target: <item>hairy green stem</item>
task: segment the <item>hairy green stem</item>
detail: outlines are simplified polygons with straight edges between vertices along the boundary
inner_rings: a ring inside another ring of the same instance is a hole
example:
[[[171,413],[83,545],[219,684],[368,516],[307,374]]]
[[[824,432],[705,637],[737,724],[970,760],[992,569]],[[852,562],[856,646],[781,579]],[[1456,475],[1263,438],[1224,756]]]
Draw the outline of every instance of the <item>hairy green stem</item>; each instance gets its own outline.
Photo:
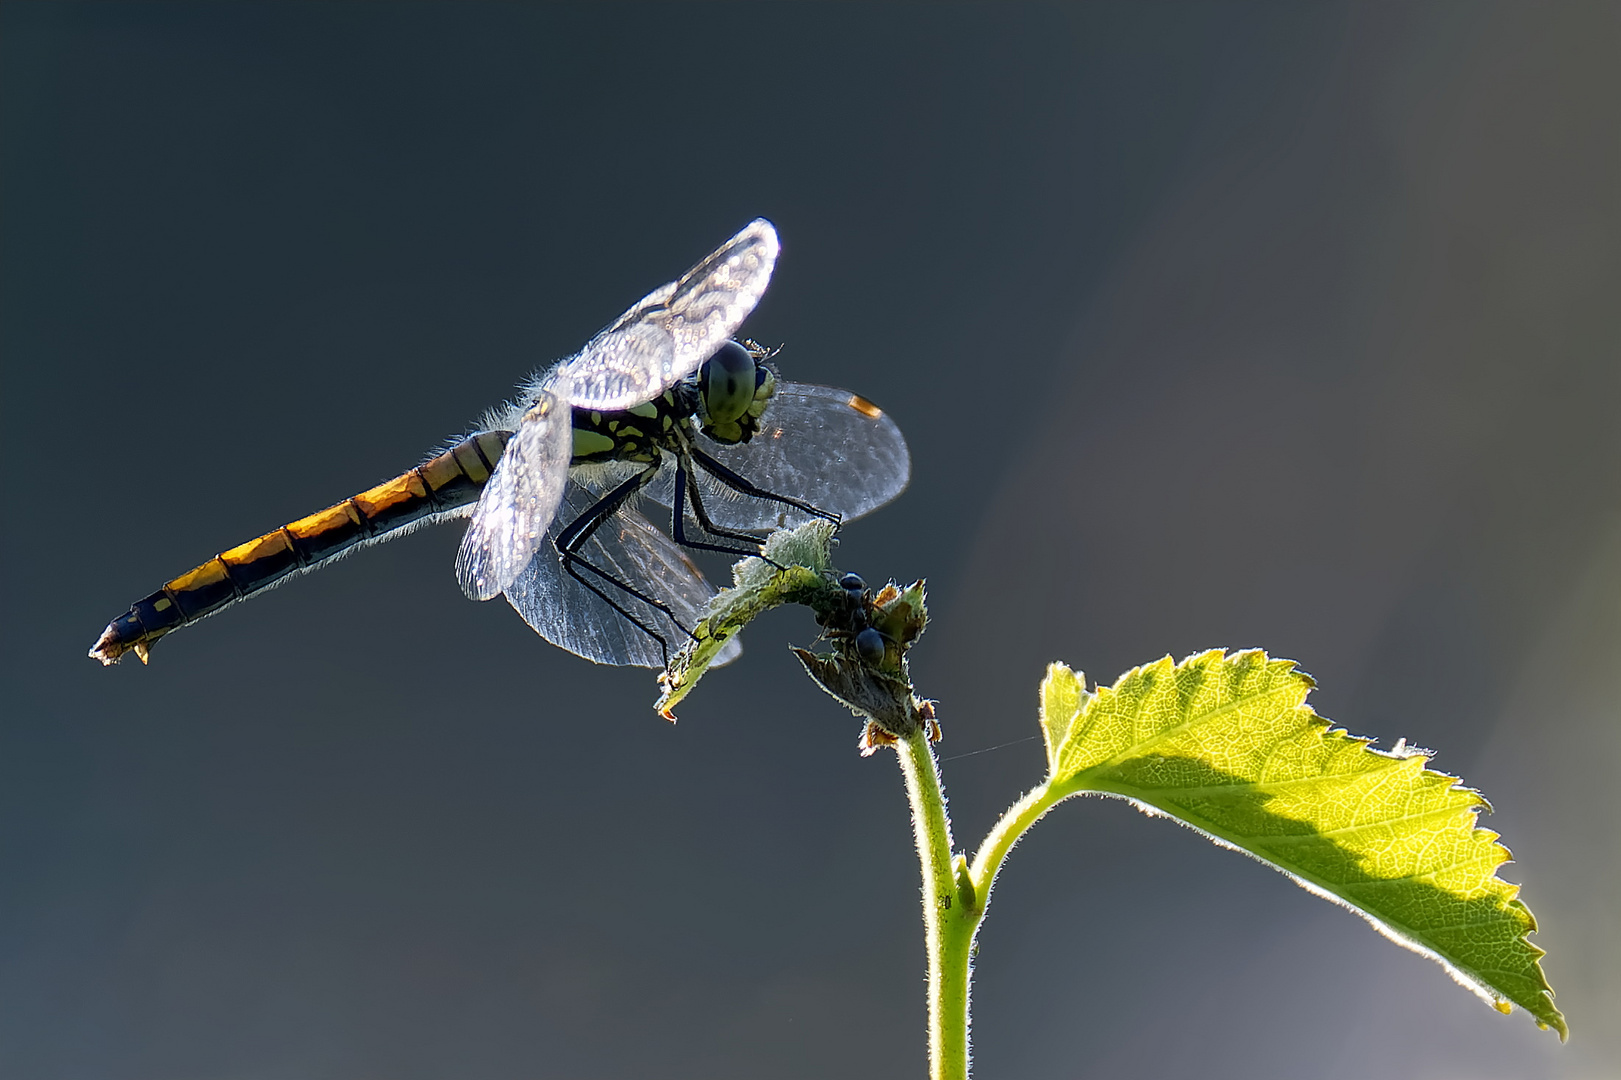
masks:
[[[1055,793],[1049,784],[1044,783],[1030,791],[1005,812],[985,838],[975,856],[969,874],[982,910],[987,901],[996,877],[1013,846],[1034,823],[1062,799],[1063,795]]]
[[[900,741],[896,748],[906,782],[922,876],[922,901],[928,960],[928,1007],[930,1080],[967,1080],[969,1073],[969,1009],[974,943],[994,880],[1017,839],[1064,796],[1044,784],[1032,790],[1002,816],[980,847],[971,868],[963,856],[954,854],[949,819],[937,766],[926,732],[920,731]]]
[[[922,902],[928,960],[928,1005],[930,1080],[968,1080],[969,996],[973,939],[983,913],[961,859],[954,857],[945,802],[932,749],[925,731],[918,731],[900,741],[896,748],[911,805],[915,839],[922,873]]]

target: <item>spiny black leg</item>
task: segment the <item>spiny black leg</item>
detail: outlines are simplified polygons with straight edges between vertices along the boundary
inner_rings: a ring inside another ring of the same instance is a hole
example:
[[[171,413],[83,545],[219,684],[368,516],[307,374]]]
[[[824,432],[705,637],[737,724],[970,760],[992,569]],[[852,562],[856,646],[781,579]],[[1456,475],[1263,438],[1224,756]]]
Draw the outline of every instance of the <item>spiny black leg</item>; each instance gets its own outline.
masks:
[[[810,514],[838,524],[842,523],[842,516],[821,509],[803,501],[761,489],[694,445],[690,450],[694,461],[721,482],[742,494],[791,506]]]
[[[718,526],[709,517],[703,505],[698,485],[698,474],[691,466],[691,462],[682,461],[690,485],[687,489],[690,493],[693,510],[699,525],[707,532],[715,536],[742,541],[757,549],[763,544],[762,538],[753,532]],[[678,480],[681,474],[678,470]]]
[[[573,578],[600,598],[622,616],[658,642],[664,661],[668,665],[668,644],[665,638],[580,573],[580,569],[587,570],[624,592],[666,615],[674,625],[689,637],[693,636],[666,603],[648,595],[586,559],[578,553],[579,549],[609,517],[657,474],[659,466],[655,465],[621,484],[586,510],[557,535],[554,544],[564,568]]]
[[[760,555],[762,545],[758,537],[733,530],[721,531],[710,522],[703,508],[696,487],[695,478],[684,461],[679,461],[677,468],[672,524],[672,536],[678,544],[690,548],[713,551],[729,555],[751,557]],[[695,514],[701,527],[711,533],[719,536],[747,541],[751,546],[746,549],[702,542],[688,538],[684,527],[685,509],[685,496],[690,493]]]
[[[659,469],[655,466],[642,471],[619,485],[585,510],[556,537],[554,544],[560,552],[573,553],[601,524],[610,515],[617,510],[633,495],[648,483]]]
[[[600,575],[620,589],[626,588],[625,583],[607,574],[584,559],[564,557],[563,564],[565,571],[575,580],[596,595],[626,620],[655,640],[660,648],[662,665],[669,668],[669,647],[665,637],[647,625],[599,587],[581,575],[576,568],[577,565]],[[690,636],[694,636],[672,617],[672,621]]]
[[[662,612],[684,632],[689,633],[669,606],[656,598],[649,596],[578,554],[578,550],[610,516],[659,472],[656,464],[624,482],[585,511],[557,536],[554,543],[567,569],[572,563],[584,567],[623,591]]]

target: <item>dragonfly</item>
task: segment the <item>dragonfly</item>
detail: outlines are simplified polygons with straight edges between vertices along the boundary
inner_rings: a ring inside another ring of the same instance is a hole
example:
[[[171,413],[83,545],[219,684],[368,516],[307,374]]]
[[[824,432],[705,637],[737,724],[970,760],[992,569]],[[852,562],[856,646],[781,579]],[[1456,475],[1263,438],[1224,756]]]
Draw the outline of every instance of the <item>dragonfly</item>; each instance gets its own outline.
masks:
[[[768,286],[780,248],[772,223],[758,218],[677,279],[652,291],[570,356],[525,381],[514,399],[487,412],[475,429],[406,473],[223,552],[165,584],[108,624],[88,655],[109,666],[131,651],[146,664],[153,644],[168,634],[354,551],[433,524],[469,520],[455,564],[465,594],[481,602],[502,594],[532,628],[555,645],[600,664],[667,667],[671,635],[688,636],[715,592],[687,552],[761,555],[763,533],[822,517],[842,524],[894,500],[910,481],[910,460],[904,437],[890,416],[852,391],[779,380],[772,350],[734,338]],[[668,534],[639,511],[646,499],[670,514]],[[730,662],[740,651],[734,640],[715,662]]]

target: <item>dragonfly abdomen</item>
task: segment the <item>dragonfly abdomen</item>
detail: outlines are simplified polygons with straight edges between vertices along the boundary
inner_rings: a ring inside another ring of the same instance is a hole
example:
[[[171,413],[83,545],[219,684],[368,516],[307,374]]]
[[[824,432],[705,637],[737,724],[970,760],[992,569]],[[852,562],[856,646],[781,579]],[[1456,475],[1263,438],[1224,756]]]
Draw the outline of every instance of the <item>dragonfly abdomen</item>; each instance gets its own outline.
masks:
[[[380,541],[429,518],[476,502],[512,433],[497,430],[471,436],[427,462],[395,478],[222,553],[169,582],[109,624],[88,655],[108,665],[132,650],[145,664],[152,644],[166,634],[269,588],[295,573],[311,570],[362,544]]]

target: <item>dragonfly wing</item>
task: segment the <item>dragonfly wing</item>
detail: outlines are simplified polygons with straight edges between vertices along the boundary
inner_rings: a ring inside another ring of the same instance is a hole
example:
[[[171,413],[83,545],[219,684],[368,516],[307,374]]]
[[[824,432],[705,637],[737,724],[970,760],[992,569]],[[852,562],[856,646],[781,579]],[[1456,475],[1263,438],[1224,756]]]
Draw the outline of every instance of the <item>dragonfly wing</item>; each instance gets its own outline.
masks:
[[[604,410],[621,410],[649,401],[693,372],[736,332],[767,289],[779,248],[777,234],[769,221],[756,219],[679,279],[654,291],[593,338],[579,354],[561,365],[572,382],[572,402],[581,407]]]
[[[457,574],[464,592],[471,598],[485,601],[505,591],[523,572],[548,531],[563,494],[572,453],[572,424],[566,382],[539,389],[533,405],[527,410],[516,434],[509,442],[481,494],[458,553]]]
[[[602,598],[568,574],[552,541],[576,517],[587,510],[599,496],[587,487],[570,482],[561,509],[545,543],[506,592],[507,599],[531,627],[550,642],[597,663],[658,668],[664,662],[657,642],[618,613]],[[686,627],[694,627],[715,591],[684,553],[668,537],[634,510],[621,509],[609,518],[578,551],[583,558],[628,585],[669,605]],[[686,635],[661,612],[583,569],[583,574],[668,641],[672,652],[684,642]],[[736,638],[722,652],[715,663],[728,663],[742,653]]]
[[[761,428],[749,442],[726,447],[703,441],[705,451],[761,489],[796,498],[852,521],[897,498],[910,480],[910,460],[904,437],[892,419],[875,405],[847,390],[785,382],[775,392],[762,418]],[[702,472],[700,482],[706,511],[718,526],[750,530],[796,526],[809,518],[804,512],[779,503],[740,495]],[[665,506],[672,505],[674,475],[661,475],[647,493]]]

